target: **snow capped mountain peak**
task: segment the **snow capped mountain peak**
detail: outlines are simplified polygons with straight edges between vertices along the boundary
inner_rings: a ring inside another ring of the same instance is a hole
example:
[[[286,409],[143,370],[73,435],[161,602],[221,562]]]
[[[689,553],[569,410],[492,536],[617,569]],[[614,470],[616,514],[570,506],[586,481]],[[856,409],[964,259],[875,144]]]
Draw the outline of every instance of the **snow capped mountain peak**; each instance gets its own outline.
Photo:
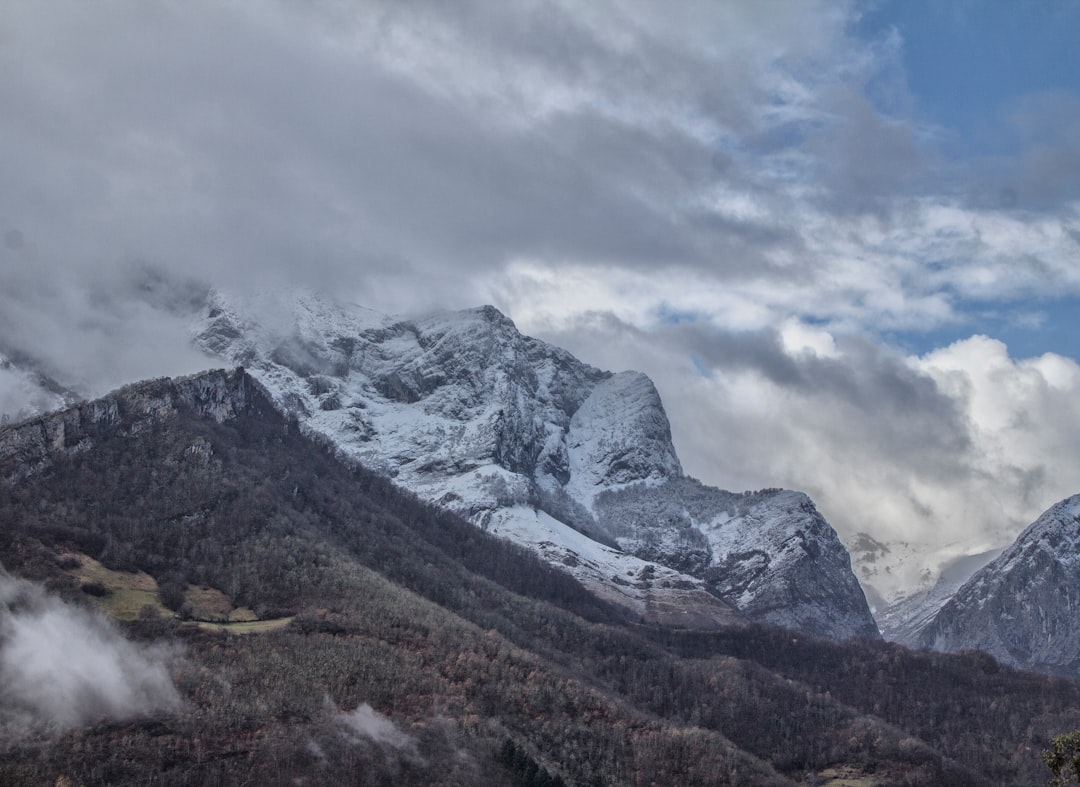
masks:
[[[279,405],[297,416],[306,428],[331,442],[342,454],[392,478],[416,494],[518,542],[568,570],[593,590],[647,618],[670,623],[710,625],[732,620],[732,606],[753,617],[839,638],[878,634],[841,543],[805,496],[773,490],[729,506],[731,495],[685,478],[671,440],[670,425],[654,384],[640,372],[609,373],[583,363],[564,350],[521,334],[511,320],[492,306],[398,320],[309,292],[244,299],[218,293],[193,332],[198,346],[246,369],[264,384]],[[691,510],[651,524],[617,512],[629,501],[644,498],[666,511]]]
[[[197,323],[196,344],[218,354],[227,349],[234,355],[237,351],[232,340],[240,339],[256,353],[292,338],[302,342],[329,334],[346,336],[388,323],[392,318],[361,306],[340,304],[329,296],[310,290],[299,289],[287,292],[261,291],[245,297],[219,290],[209,292],[206,316]]]

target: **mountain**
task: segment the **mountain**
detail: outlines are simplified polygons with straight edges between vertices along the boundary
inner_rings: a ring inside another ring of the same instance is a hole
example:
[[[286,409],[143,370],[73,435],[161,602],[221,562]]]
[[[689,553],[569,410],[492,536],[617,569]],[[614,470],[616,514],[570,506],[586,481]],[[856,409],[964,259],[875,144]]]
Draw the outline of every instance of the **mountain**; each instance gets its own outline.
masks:
[[[943,565],[937,580],[932,587],[924,589],[902,598],[886,608],[876,616],[883,638],[911,647],[919,647],[921,633],[932,621],[938,612],[974,574],[988,564],[1001,553],[1001,548],[956,558]]]
[[[940,610],[918,636],[918,644],[944,651],[975,649],[985,651],[1004,663],[1030,669],[1076,675],[1080,665],[1080,632],[1076,625],[1076,611],[1080,606],[1080,494],[1054,505],[1023,531],[1014,543],[999,556],[971,577]]]
[[[923,552],[918,546],[907,542],[882,542],[865,533],[857,533],[848,543],[853,567],[863,586],[871,609],[882,635],[886,640],[913,647],[919,647],[919,635],[940,609],[971,576],[1001,553],[1000,549],[970,555],[962,554],[932,568],[926,564]],[[955,549],[961,549],[962,545],[954,544]]]
[[[0,430],[0,558],[12,572],[45,582],[73,605],[97,599],[137,637],[164,637],[184,643],[185,659],[172,665],[184,703],[142,719],[91,711],[62,713],[30,691],[16,691],[24,673],[11,668],[30,646],[9,638],[34,625],[19,591],[0,600],[0,783],[131,783],[156,773],[163,783],[354,783],[434,784],[629,783],[637,772],[662,781],[735,783],[730,771],[754,784],[784,784],[790,781],[716,732],[684,732],[678,723],[655,722],[621,696],[588,686],[565,666],[584,654],[559,651],[567,637],[586,643],[621,618],[560,571],[452,516],[422,504],[379,477],[340,462],[280,414],[261,385],[240,370],[136,384],[97,400]],[[78,706],[109,673],[100,629],[65,645],[78,677],[63,704]],[[212,605],[226,622],[241,610],[243,623],[178,624]],[[33,643],[58,624],[54,608],[41,617]],[[674,748],[689,745],[699,763],[682,763]],[[650,645],[618,641],[624,654]],[[69,718],[87,719],[71,733]]]
[[[1005,670],[983,654],[914,653],[881,641],[835,642],[745,622],[709,631],[641,624],[529,552],[415,496],[349,460],[281,413],[262,384],[238,369],[136,384],[99,399],[0,430],[0,561],[19,580],[0,579],[0,784],[53,784],[206,784],[391,783],[400,785],[731,784],[861,783],[923,785],[1038,784],[1046,779],[1039,753],[1054,733],[1080,724],[1080,684]],[[142,675],[118,666],[150,664],[152,676],[175,683],[175,695],[150,693]],[[163,704],[130,710],[109,693],[161,698]],[[88,623],[90,608],[106,613],[120,624]]]
[[[250,301],[215,293],[194,337],[198,347],[249,370],[271,393],[276,403],[347,456],[381,473],[415,493],[529,549],[567,571],[601,597],[653,622],[707,627],[726,624],[740,616],[839,639],[879,636],[845,550],[835,533],[803,494],[774,489],[744,496],[706,487],[685,476],[672,443],[668,419],[652,381],[638,372],[611,373],[588,366],[565,351],[519,333],[510,320],[491,306],[400,321],[309,294]]]

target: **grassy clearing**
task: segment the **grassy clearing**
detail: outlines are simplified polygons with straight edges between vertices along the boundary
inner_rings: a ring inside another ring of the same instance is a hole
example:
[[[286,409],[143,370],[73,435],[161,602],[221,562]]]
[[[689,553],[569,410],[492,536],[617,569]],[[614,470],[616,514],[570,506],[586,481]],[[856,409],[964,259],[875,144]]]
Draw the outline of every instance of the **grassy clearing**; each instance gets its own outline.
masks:
[[[184,597],[191,610],[191,617],[195,620],[209,624],[235,624],[260,622],[258,617],[254,611],[247,607],[233,607],[231,599],[221,591],[211,587],[189,585]]]
[[[235,634],[243,634],[262,633],[283,628],[294,619],[293,616],[283,618],[227,623],[218,623],[206,621],[198,621],[194,624],[203,629],[219,631],[225,631]]]
[[[162,617],[175,614],[162,604],[158,595],[158,586],[154,578],[144,572],[125,572],[108,569],[95,559],[80,553],[65,553],[59,559],[79,564],[67,571],[83,585],[100,590],[86,593],[102,611],[121,621],[135,620],[149,608]],[[233,607],[229,598],[218,589],[191,585],[184,594],[197,625],[207,629],[228,631],[239,634],[256,633],[275,630],[286,626],[292,617],[260,621],[255,612],[247,607]]]
[[[80,564],[67,572],[79,580],[83,586],[100,586],[107,592],[102,596],[88,594],[104,612],[120,620],[136,620],[145,607],[153,608],[159,615],[172,615],[171,611],[162,605],[158,596],[158,586],[155,580],[144,572],[127,572],[110,570],[89,556],[77,553],[62,555],[62,559],[72,559]]]
[[[260,620],[254,611],[247,607],[239,607],[232,610],[228,617],[228,623],[238,623],[255,622]]]
[[[823,787],[874,787],[879,781],[860,774],[847,766],[836,768],[827,768],[818,775],[826,781],[822,782]]]
[[[201,620],[215,622],[227,622],[233,609],[230,599],[221,591],[213,588],[189,585],[185,594],[185,601],[190,605],[192,617]]]

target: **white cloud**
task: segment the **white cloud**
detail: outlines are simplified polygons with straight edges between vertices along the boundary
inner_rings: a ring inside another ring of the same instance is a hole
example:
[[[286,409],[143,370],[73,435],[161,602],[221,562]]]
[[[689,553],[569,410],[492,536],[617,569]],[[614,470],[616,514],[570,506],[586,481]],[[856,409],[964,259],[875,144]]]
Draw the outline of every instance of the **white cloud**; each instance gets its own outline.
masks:
[[[807,325],[795,319],[787,319],[780,328],[780,336],[782,347],[788,355],[795,356],[801,353],[808,353],[825,358],[838,358],[838,353],[835,340],[829,332],[822,329]]]
[[[400,730],[392,720],[374,710],[368,703],[361,703],[352,712],[336,711],[334,718],[344,729],[346,733],[354,742],[365,739],[382,746],[415,752],[416,743],[413,738]]]
[[[183,705],[170,677],[170,666],[177,654],[167,647],[142,645],[126,640],[109,622],[46,594],[40,586],[11,577],[0,567],[0,741],[5,742],[37,730],[62,731],[103,720],[121,720],[176,711]]]
[[[1080,435],[1080,368],[1074,360],[1048,353],[1036,358],[1012,360],[1004,344],[981,335],[930,353],[916,362],[916,367],[933,377],[940,387],[965,406],[972,442],[968,463],[972,477],[981,485],[971,499],[984,501],[981,512],[983,521],[1001,520],[1025,523],[1051,503],[1075,492],[1080,473],[1080,459],[1073,450]]]
[[[64,405],[62,397],[50,392],[35,378],[24,370],[12,366],[9,361],[0,356],[0,424],[30,417],[38,413],[58,408]]]

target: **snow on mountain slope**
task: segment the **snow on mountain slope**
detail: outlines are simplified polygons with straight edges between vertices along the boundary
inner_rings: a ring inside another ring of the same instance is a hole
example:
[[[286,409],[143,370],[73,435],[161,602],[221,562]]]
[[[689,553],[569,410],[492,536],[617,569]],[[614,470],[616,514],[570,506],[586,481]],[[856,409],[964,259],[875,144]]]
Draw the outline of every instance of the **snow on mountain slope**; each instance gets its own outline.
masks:
[[[1016,541],[999,556],[971,577],[940,610],[919,636],[919,644],[945,651],[979,649],[1010,665],[1034,669],[1075,674],[1080,667],[1080,630],[1075,623],[1080,606],[1080,494],[1056,503],[1020,534]]]
[[[595,504],[600,521],[616,533],[617,543],[627,550],[703,577],[708,588],[754,619],[838,639],[878,636],[860,587],[851,570],[849,556],[833,530],[804,493],[776,489],[736,494],[708,487],[690,478],[678,478],[657,486],[640,485],[608,491]]]
[[[732,618],[732,604],[748,616],[839,638],[878,634],[842,546],[806,497],[776,491],[756,499],[740,519],[724,518],[711,508],[686,524],[674,521],[645,528],[648,538],[627,535],[619,517],[600,513],[599,499],[624,492],[677,506],[680,493],[729,495],[685,479],[671,440],[669,423],[652,381],[638,372],[614,374],[590,367],[562,350],[519,333],[511,321],[491,306],[400,321],[310,294],[242,300],[217,293],[194,333],[197,346],[247,368],[305,427],[331,441],[342,454],[388,476],[420,496],[537,551],[601,594],[651,619],[709,625]],[[828,590],[812,591],[805,580],[815,576]],[[785,616],[777,611],[785,602],[802,611]],[[738,550],[763,557],[731,558]]]
[[[653,486],[683,474],[671,441],[670,427],[654,385],[645,375],[637,372],[622,372],[599,382],[571,418],[567,439],[570,475],[566,487],[567,493],[591,509],[593,501],[600,492],[620,488],[639,481]]]
[[[736,623],[744,619],[733,607],[722,603],[698,582],[678,571],[601,544],[570,528],[543,511],[524,506],[515,506],[495,512],[488,522],[489,530],[529,548],[552,564],[571,571],[588,589],[603,599],[628,608],[646,620],[692,628],[705,628]]]
[[[998,549],[971,555],[960,556],[949,562],[941,569],[939,577],[933,586],[901,598],[883,610],[877,612],[875,616],[884,639],[911,647],[918,647],[922,630],[931,622],[938,612],[976,571],[980,570],[1000,554],[1002,550]]]

